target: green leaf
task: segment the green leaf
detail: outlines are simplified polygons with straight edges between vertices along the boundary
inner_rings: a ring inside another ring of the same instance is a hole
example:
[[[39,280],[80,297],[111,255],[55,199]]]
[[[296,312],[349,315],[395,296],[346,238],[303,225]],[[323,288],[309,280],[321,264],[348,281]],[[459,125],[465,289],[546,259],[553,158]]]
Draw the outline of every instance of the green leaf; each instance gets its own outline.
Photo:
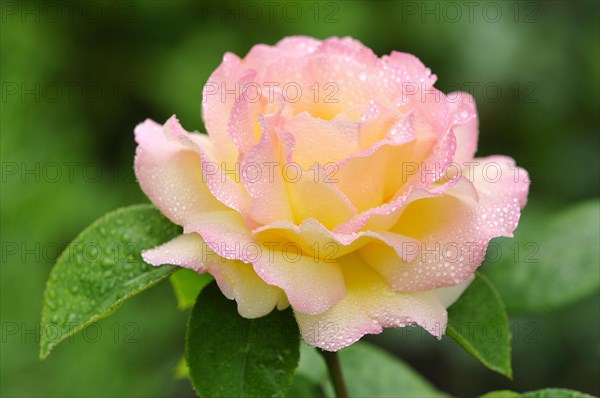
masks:
[[[499,391],[495,391],[487,393],[479,397],[482,398],[518,398],[522,396],[518,393],[508,390],[501,390]]]
[[[572,390],[555,388],[548,388],[531,392],[523,393],[521,394],[521,398],[593,398],[593,396],[591,395]]]
[[[536,220],[524,218],[525,224],[533,224],[536,228],[526,228],[522,231],[517,230],[515,242],[496,241],[496,251],[501,251],[503,255],[500,261],[489,261],[484,270],[496,287],[503,298],[510,312],[532,313],[543,312],[560,308],[584,298],[596,292],[600,286],[600,274],[597,267],[600,261],[600,201],[592,200],[571,207],[551,217],[545,222],[536,224]]]
[[[304,398],[308,397],[315,398],[321,398],[325,397],[322,390],[320,385],[302,374],[298,373],[294,378],[293,382],[290,388],[287,392],[285,396],[288,398]]]
[[[125,300],[165,279],[177,269],[173,266],[154,267],[143,262],[141,255],[142,250],[154,247],[180,234],[180,229],[165,218],[152,205],[136,205],[111,212],[99,219],[81,233],[64,251],[51,271],[44,296],[41,323],[40,358],[44,360],[55,346],[91,323],[108,315],[119,307]]]
[[[391,396],[398,397],[446,397],[447,395],[437,390],[425,379],[406,364],[379,348],[361,341],[339,351],[340,361],[344,378],[347,386],[349,395],[356,397],[387,397]],[[333,390],[328,383],[329,396],[333,396]]]
[[[344,379],[350,396],[355,397],[446,397],[446,394],[435,389],[428,381],[399,359],[377,347],[365,342],[359,342],[339,351],[340,362]],[[305,394],[302,396],[321,396],[321,391],[325,392],[326,397],[335,397],[334,391],[329,379],[325,363],[322,357],[315,348],[303,344],[301,351],[301,357],[297,377],[301,378],[301,386],[296,387],[318,392],[311,394]],[[289,398],[295,397],[290,390]]]
[[[323,357],[318,353],[316,348],[307,344],[302,342],[300,349],[300,360],[297,373],[318,384],[322,383],[328,380],[328,371]]]
[[[192,307],[201,290],[213,280],[212,276],[209,274],[201,274],[189,269],[181,269],[172,275],[170,279],[173,288],[177,299],[179,310],[185,310]]]
[[[549,388],[520,394],[512,391],[504,390],[491,392],[481,396],[480,398],[593,398],[593,396],[573,390],[553,388]]]
[[[182,357],[174,369],[174,375],[175,379],[189,379],[189,368],[185,359],[185,356],[182,356]]]
[[[329,380],[326,366],[322,356],[316,351],[315,347],[310,346],[303,342],[300,343],[300,358],[298,368],[291,387],[286,394],[286,398],[321,397],[325,397],[323,387]]]
[[[190,378],[197,393],[204,398],[227,397],[266,397],[283,396],[286,390],[290,387],[295,370],[298,365],[300,340],[298,328],[291,309],[281,311],[275,310],[268,315],[257,319],[245,319],[238,314],[236,303],[225,298],[215,283],[211,283],[202,290],[190,314],[187,327],[186,340],[186,358],[189,368]]]
[[[512,379],[510,333],[508,319],[504,306],[498,294],[487,278],[476,272],[476,278],[458,300],[448,310],[448,323],[446,334],[457,342],[468,352],[488,368]]]

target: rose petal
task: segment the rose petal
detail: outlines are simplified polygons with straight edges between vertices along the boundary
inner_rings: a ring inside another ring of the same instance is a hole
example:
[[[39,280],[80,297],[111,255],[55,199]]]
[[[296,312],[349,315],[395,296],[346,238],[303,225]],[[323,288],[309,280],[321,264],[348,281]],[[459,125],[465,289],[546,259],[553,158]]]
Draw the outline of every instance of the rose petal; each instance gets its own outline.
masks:
[[[514,161],[509,158],[496,156],[482,159],[476,159],[477,163],[469,173],[473,183],[469,183],[464,176],[460,179],[460,183],[441,196],[425,198],[411,202],[403,212],[392,232],[420,240],[419,254],[411,262],[406,262],[399,258],[395,252],[380,244],[372,243],[361,249],[361,254],[376,270],[382,274],[394,289],[401,291],[424,291],[457,284],[472,274],[484,259],[485,251],[490,240],[498,236],[511,236],[518,223],[520,215],[520,207],[524,205],[529,185],[526,172],[514,166]],[[469,192],[475,188],[479,199],[474,203],[473,195]]]
[[[330,308],[342,299],[345,295],[344,279],[337,260],[325,261],[317,257],[304,255],[295,244],[283,244],[279,242],[269,242],[262,245],[261,255],[254,262],[254,268],[256,272],[263,280],[269,284],[277,286],[284,290],[292,307],[305,313],[315,314],[323,312]]]
[[[192,134],[186,131],[181,125],[174,115],[165,123],[165,127],[173,139],[177,139],[182,143],[196,150],[200,156],[200,161],[202,168],[201,172],[203,181],[209,189],[213,196],[227,206],[238,211],[242,214],[246,215],[249,211],[251,200],[247,192],[241,183],[239,163],[229,165],[223,162],[218,162],[215,156],[216,151],[212,141],[208,140],[207,137],[199,134]]]
[[[258,71],[262,70],[275,61],[282,58],[300,58],[312,53],[321,45],[321,41],[307,36],[292,36],[284,38],[272,46],[261,44],[253,46],[244,59],[243,62],[246,67],[254,69]]]
[[[347,290],[346,296],[337,304],[329,310],[321,314],[309,315],[295,309],[295,313],[303,338],[307,343],[329,351],[335,351],[352,344],[366,334],[379,334],[384,327],[403,327],[415,324],[419,325],[438,338],[443,334],[447,320],[447,313],[434,292],[408,293],[398,293],[390,289],[381,276],[374,271],[354,254],[341,259]]]
[[[363,230],[383,231],[391,229],[396,223],[408,204],[419,199],[437,197],[449,191],[460,181],[460,176],[456,176],[450,180],[440,185],[434,186],[430,188],[418,188],[409,185],[405,191],[398,195],[391,201],[365,211],[337,226],[334,231],[340,233],[348,233]],[[477,195],[474,189],[468,189],[468,197],[476,199]]]
[[[456,92],[448,95],[447,97],[456,102],[456,108],[452,111],[454,118],[452,131],[456,139],[456,152],[453,161],[459,164],[472,160],[477,149],[478,141],[478,118],[474,99],[470,94],[463,92]]]
[[[230,136],[228,130],[228,123],[233,105],[240,94],[241,88],[239,80],[250,71],[243,66],[238,56],[231,53],[226,53],[220,66],[212,73],[203,89],[202,115],[208,134],[213,142],[217,152],[218,158],[228,164],[232,164],[237,160],[238,152],[235,145]]]
[[[176,224],[184,225],[188,219],[196,217],[204,212],[217,211],[227,209],[211,193],[203,180],[199,154],[193,150],[175,140],[171,139],[162,126],[150,120],[146,120],[135,128],[135,139],[138,144],[135,160],[135,170],[136,176],[142,189],[155,206],[168,218]]]
[[[357,214],[357,210],[344,194],[329,179],[332,172],[319,165],[314,166],[309,170],[303,169],[296,163],[287,163],[283,171],[287,183],[289,199],[293,210],[295,223],[299,224],[306,219],[315,218],[329,229],[333,229],[338,225]]]
[[[414,239],[386,231],[367,231],[353,232],[348,234],[336,233],[329,230],[315,219],[307,219],[299,227],[290,222],[282,221],[258,228],[252,231],[257,242],[280,242],[284,244],[293,244],[303,253],[320,258],[325,262],[339,258],[357,250],[370,242],[375,241],[384,243],[395,250],[399,256],[408,261],[412,259],[414,254],[404,252],[404,248],[417,243]]]
[[[269,224],[277,221],[288,220],[293,220],[294,216],[288,196],[283,170],[284,160],[279,149],[278,138],[271,131],[265,130],[258,144],[251,148],[242,160],[242,180],[252,200],[249,216],[259,224]]]
[[[250,264],[246,264],[240,261],[230,260],[221,257],[214,253],[199,235],[195,233],[182,235],[160,246],[143,252],[144,261],[156,266],[166,264],[178,265],[201,273],[208,272],[213,276],[225,296],[236,301],[239,314],[246,318],[255,318],[263,316],[271,312],[275,307],[280,305],[283,294],[281,289],[267,284],[257,276]]]
[[[165,243],[154,248],[142,251],[142,257],[146,263],[156,266],[167,264],[175,265],[193,270],[199,273],[205,273],[208,269],[208,263],[216,260],[217,256],[206,244],[198,234],[193,233],[191,234],[183,234]]]
[[[294,136],[295,144],[292,159],[302,167],[307,170],[316,163],[324,166],[330,163],[334,163],[360,150],[359,137],[359,122],[334,120],[329,121],[316,118],[305,112],[303,112],[285,121],[285,130]]]
[[[474,273],[468,277],[462,282],[456,285],[440,288],[434,290],[440,301],[445,308],[449,308],[462,294],[468,287],[475,278]]]

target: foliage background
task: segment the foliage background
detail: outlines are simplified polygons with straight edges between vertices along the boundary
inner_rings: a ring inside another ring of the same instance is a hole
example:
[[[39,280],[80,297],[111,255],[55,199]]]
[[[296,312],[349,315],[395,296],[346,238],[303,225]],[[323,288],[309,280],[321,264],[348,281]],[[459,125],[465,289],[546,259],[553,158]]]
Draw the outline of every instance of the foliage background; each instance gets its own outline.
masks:
[[[444,2],[403,1],[271,2],[275,7],[271,18],[265,2],[252,2],[263,15],[259,18],[241,2],[146,1],[2,2],[1,49],[1,235],[2,243],[0,396],[26,396],[194,396],[188,381],[174,380],[173,371],[183,352],[186,314],[175,309],[176,301],[167,283],[156,287],[125,304],[118,312],[61,347],[43,364],[38,361],[39,318],[45,281],[58,252],[94,219],[117,207],[147,201],[133,178],[133,126],[148,117],[162,122],[175,112],[186,129],[204,131],[200,117],[201,89],[226,50],[243,55],[256,43],[272,44],[284,36],[302,34],[319,37],[352,35],[380,55],[396,50],[414,53],[439,76],[437,87],[473,90],[481,118],[479,155],[507,153],[528,169],[533,180],[526,214],[545,214],[599,194],[599,6],[597,2],[477,2],[471,19],[464,2],[454,2],[462,12],[460,16]],[[456,396],[472,396],[494,389],[532,390],[548,386],[567,387],[599,395],[599,298],[597,293],[569,307],[541,315],[510,315],[515,333],[513,352],[515,380],[511,382],[485,369],[450,341],[437,342],[418,331],[389,331],[368,340],[381,344],[420,371],[439,388]]]

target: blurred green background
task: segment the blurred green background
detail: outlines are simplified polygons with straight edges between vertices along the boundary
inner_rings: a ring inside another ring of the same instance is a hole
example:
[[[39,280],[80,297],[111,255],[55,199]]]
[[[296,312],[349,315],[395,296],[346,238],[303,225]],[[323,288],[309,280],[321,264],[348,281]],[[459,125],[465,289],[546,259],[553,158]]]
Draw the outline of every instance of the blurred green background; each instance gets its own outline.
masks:
[[[1,202],[1,395],[6,397],[29,396],[84,397],[129,396],[194,396],[188,382],[173,379],[173,370],[183,353],[186,313],[178,311],[169,284],[163,284],[136,297],[111,316],[60,347],[43,364],[38,361],[39,318],[45,281],[57,254],[77,233],[102,214],[117,207],[147,201],[133,177],[133,126],[148,117],[161,122],[176,112],[186,129],[204,131],[200,114],[202,87],[227,50],[243,56],[255,43],[273,44],[284,36],[302,34],[321,38],[350,35],[381,55],[396,50],[414,53],[439,76],[437,86],[446,92],[462,88],[474,94],[480,115],[479,155],[508,154],[529,170],[533,181],[525,217],[544,214],[599,195],[599,116],[600,42],[598,1],[522,2],[511,1],[479,2],[395,1],[287,2],[100,1],[64,2],[3,1],[1,33],[1,153],[2,175]],[[531,338],[516,337],[513,346],[515,378],[512,382],[485,369],[449,341],[436,342],[421,333],[389,331],[370,339],[392,350],[444,390],[455,396],[474,396],[493,389],[531,390],[549,386],[567,387],[599,395],[599,307],[598,292],[565,308],[541,315],[511,315],[514,330],[525,328]]]

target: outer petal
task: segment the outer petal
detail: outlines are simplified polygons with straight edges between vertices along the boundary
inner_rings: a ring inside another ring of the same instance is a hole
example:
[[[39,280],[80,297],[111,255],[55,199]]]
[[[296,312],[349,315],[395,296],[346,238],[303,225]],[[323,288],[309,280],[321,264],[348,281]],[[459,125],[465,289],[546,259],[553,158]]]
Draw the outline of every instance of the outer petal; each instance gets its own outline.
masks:
[[[265,283],[254,271],[251,264],[247,264],[240,261],[235,261],[227,260],[222,262],[211,265],[209,271],[215,279],[224,295],[230,299],[236,300],[239,314],[246,318],[257,318],[265,315],[272,311],[275,306],[283,310],[280,302],[285,296],[280,288]]]
[[[436,288],[435,292],[443,306],[446,308],[450,307],[462,294],[476,277],[473,273],[472,275],[468,277],[462,282],[456,285],[446,287],[437,289]]]
[[[291,36],[282,39],[274,46],[260,44],[253,46],[242,62],[245,66],[260,71],[277,60],[283,58],[294,58],[303,57],[314,52],[321,44],[321,41],[308,36]]]
[[[471,175],[473,183],[483,200],[482,209],[480,216],[485,228],[505,236],[511,236],[518,223],[520,216],[520,209],[526,205],[530,181],[528,174],[524,169],[517,167],[514,160],[505,156],[490,156],[490,157],[474,159],[475,166]]]
[[[189,133],[182,127],[177,118],[173,116],[164,124],[171,138],[177,140],[198,152],[202,169],[201,173],[203,181],[209,189],[213,196],[227,206],[245,215],[247,214],[250,206],[250,197],[241,183],[239,165],[237,162],[232,165],[224,162],[219,162],[215,156],[216,149],[211,141],[205,135]]]
[[[447,314],[443,306],[434,292],[408,293],[399,293],[392,291],[382,278],[355,255],[349,255],[341,260],[348,293],[339,303],[326,312],[315,315],[307,315],[295,309],[295,313],[303,338],[307,343],[329,351],[335,351],[352,344],[366,334],[376,334],[381,332],[384,327],[401,327],[417,324],[439,338],[443,334],[447,320]]]
[[[409,262],[404,261],[386,247],[376,244],[369,244],[360,250],[361,257],[380,273],[395,290],[406,292],[425,291],[457,284],[470,276],[482,261],[489,238],[483,237],[475,231],[474,219],[478,208],[477,197],[473,198],[472,184],[463,177],[458,184],[440,196],[423,197],[409,203],[403,211],[396,225],[392,228],[393,232],[411,237],[419,241],[418,245],[411,247],[416,256]]]
[[[325,311],[341,299],[345,295],[344,281],[337,261],[326,262],[319,258],[302,253],[298,245],[283,243],[279,240],[257,242],[251,234],[240,215],[233,211],[204,213],[202,217],[186,225],[184,233],[196,232],[201,236],[207,247],[221,257],[233,260],[240,260],[246,263],[252,263],[255,271],[261,279],[270,285],[277,286],[285,291],[291,305],[308,313],[317,313]]]
[[[241,91],[241,86],[238,81],[249,71],[242,66],[239,57],[231,53],[226,53],[221,64],[210,76],[203,90],[202,116],[208,133],[217,148],[219,159],[229,164],[231,164],[237,160],[237,150],[228,132],[228,123],[233,105]]]
[[[456,101],[456,108],[453,113],[454,118],[453,123],[455,125],[452,130],[456,138],[456,152],[453,161],[459,164],[466,162],[471,161],[476,153],[478,141],[478,118],[474,99],[470,94],[463,92],[457,92],[448,94],[447,98],[452,101]]]
[[[155,266],[167,264],[175,265],[193,270],[199,273],[205,273],[208,269],[208,263],[216,261],[217,257],[198,234],[193,233],[191,234],[183,234],[157,247],[143,251],[142,256],[145,262]]]
[[[255,243],[243,218],[239,213],[231,210],[224,211],[205,213],[200,217],[188,220],[184,227],[184,233],[191,233],[195,232],[199,234],[209,246],[215,252],[222,257],[234,260],[241,260],[245,262],[249,262],[256,257]]]
[[[461,183],[440,197],[426,198],[414,201],[404,211],[397,224],[391,230],[397,233],[418,239],[422,242],[417,249],[419,254],[410,262],[404,262],[389,248],[372,244],[361,249],[361,256],[383,275],[393,288],[402,291],[424,291],[456,284],[470,276],[483,260],[488,243],[492,238],[500,236],[511,236],[518,223],[520,215],[520,207],[524,206],[529,184],[526,172],[516,167],[510,158],[496,156],[477,160],[476,164],[469,172],[469,177],[474,182],[469,184],[463,176]],[[478,194],[478,201],[474,204],[468,191],[470,186],[474,186]]]
[[[198,234],[192,233],[182,235],[158,247],[144,251],[142,255],[145,261],[153,265],[173,264],[188,268],[200,273],[208,272],[213,275],[223,293],[227,298],[236,300],[239,314],[246,318],[255,318],[263,316],[272,311],[282,299],[283,294],[281,289],[267,284],[256,275],[251,265],[238,261],[225,259],[215,254]]]
[[[150,120],[146,120],[135,128],[135,139],[138,144],[135,160],[135,168],[136,176],[142,189],[152,202],[165,216],[178,225],[185,225],[187,220],[198,216],[204,212],[217,211],[226,209],[211,193],[203,179],[199,154],[185,145],[171,138],[165,131],[162,126]]]
[[[256,272],[263,280],[284,290],[292,307],[305,313],[315,314],[323,312],[330,308],[342,299],[346,293],[343,276],[337,260],[325,261],[317,257],[303,254],[295,244],[286,245],[279,242],[270,242],[262,245],[260,258],[254,262],[254,268]]]
[[[399,76],[400,76],[403,83],[417,83],[421,84],[423,90],[431,88],[437,79],[435,75],[431,73],[431,70],[424,65],[416,56],[408,53],[394,51],[388,56],[384,56],[383,60],[390,65]]]

